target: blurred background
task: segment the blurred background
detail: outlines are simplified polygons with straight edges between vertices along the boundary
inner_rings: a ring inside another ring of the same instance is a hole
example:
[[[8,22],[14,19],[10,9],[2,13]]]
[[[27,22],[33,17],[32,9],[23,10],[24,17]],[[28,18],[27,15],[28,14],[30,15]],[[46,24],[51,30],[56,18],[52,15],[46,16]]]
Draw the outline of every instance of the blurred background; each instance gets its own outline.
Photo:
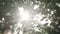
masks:
[[[60,34],[60,0],[0,0],[0,34]]]

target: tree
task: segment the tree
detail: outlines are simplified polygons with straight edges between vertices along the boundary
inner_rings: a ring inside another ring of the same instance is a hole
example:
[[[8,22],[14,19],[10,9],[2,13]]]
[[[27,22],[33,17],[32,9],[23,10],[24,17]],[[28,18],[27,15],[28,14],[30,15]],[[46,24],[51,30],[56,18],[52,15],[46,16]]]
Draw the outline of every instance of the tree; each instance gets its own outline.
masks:
[[[22,29],[25,30],[25,29],[28,29],[28,30],[25,31],[30,33],[32,31],[32,33],[34,33],[34,34],[40,34],[41,33],[41,34],[60,34],[60,15],[59,15],[60,14],[60,0],[0,0],[0,30],[2,32],[2,34],[5,32],[5,30],[7,30],[10,29],[11,30],[14,31],[14,29],[16,26],[15,26],[19,20],[20,17],[18,16],[18,12],[19,11],[17,7],[23,7],[24,8],[24,10],[28,10],[29,12],[31,12],[32,15],[33,15],[33,18],[32,19],[34,19],[35,17],[37,18],[37,20],[31,20],[31,22],[35,23],[33,25],[30,22],[26,24],[29,24],[27,28],[27,25],[25,24],[24,28]],[[43,23],[44,19],[45,21],[49,21],[50,19],[51,23],[48,22],[48,23],[46,23],[43,25],[41,23]],[[41,18],[41,15],[44,17],[42,19],[40,19]],[[38,31],[36,31],[36,29],[33,28],[37,28],[37,30],[39,30],[39,32]],[[38,24],[37,26],[34,26],[34,25]],[[29,26],[31,29],[28,29]],[[12,27],[10,28],[10,26]],[[41,29],[43,30],[41,31]],[[40,14],[42,14],[40,15]],[[36,16],[37,15],[37,17]],[[38,22],[36,23],[36,22]],[[33,13],[33,14],[32,14]],[[37,18],[38,17],[38,18]],[[24,22],[25,23],[25,22]],[[30,31],[31,30],[31,31]],[[40,31],[41,31],[41,32]],[[41,33],[42,32],[42,33]]]

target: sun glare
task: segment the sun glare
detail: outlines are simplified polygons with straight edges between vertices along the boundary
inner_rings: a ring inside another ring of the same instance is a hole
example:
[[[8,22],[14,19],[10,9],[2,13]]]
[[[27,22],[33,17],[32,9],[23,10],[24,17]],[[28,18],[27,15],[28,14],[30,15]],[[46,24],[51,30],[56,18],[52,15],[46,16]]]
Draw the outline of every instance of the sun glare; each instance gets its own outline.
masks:
[[[21,22],[27,22],[27,21],[30,21],[30,18],[33,23],[38,23],[42,25],[44,25],[45,24],[48,23],[48,26],[50,25],[51,21],[48,18],[43,19],[46,16],[41,14],[40,12],[39,14],[35,14],[28,11],[29,11],[24,9],[23,7],[18,7],[19,13],[18,13],[19,19],[18,20],[20,21],[16,25],[17,27],[14,29],[17,30],[19,28],[22,29],[22,30],[19,31],[19,34],[23,34],[23,28],[22,28],[23,24],[20,24]],[[36,5],[34,6],[34,9],[37,9],[39,6]],[[34,28],[36,31],[41,31],[38,28]],[[26,24],[26,23],[23,23]],[[49,9],[48,10],[49,11]],[[46,21],[46,20],[48,20]],[[43,20],[42,20],[43,19]],[[35,25],[36,26],[36,25]],[[17,32],[17,31],[16,32]]]
[[[44,25],[46,23],[50,24],[52,22],[47,18],[41,21],[41,20],[45,15],[42,15],[42,14],[35,14],[35,15],[33,14],[34,15],[32,18],[30,18],[30,15],[32,16],[32,14],[29,13],[30,12],[24,9],[23,7],[18,7],[19,10],[19,14],[21,18],[20,19],[21,21],[28,21],[29,19],[32,19],[31,21],[33,20],[33,21],[37,21],[39,23]],[[46,21],[48,19],[48,21]],[[37,7],[37,6],[36,6]],[[33,19],[32,18],[33,18]]]
[[[26,9],[25,11],[23,7],[18,7],[21,19],[19,20],[24,21],[25,21],[29,20],[30,16],[28,11]]]

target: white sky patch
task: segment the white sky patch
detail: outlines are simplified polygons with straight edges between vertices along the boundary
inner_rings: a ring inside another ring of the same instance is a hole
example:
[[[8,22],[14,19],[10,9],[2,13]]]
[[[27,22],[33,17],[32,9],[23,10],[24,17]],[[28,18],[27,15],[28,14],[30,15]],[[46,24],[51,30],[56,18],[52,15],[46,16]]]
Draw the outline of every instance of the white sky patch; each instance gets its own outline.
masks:
[[[42,19],[44,15],[37,14],[35,15],[34,16],[33,20],[37,20],[38,22]]]
[[[54,13],[54,11],[51,11],[51,15],[55,14]]]
[[[3,16],[2,21],[4,21],[5,20]]]
[[[15,30],[19,29],[17,28],[23,28],[21,27],[23,26],[20,22],[15,25]]]
[[[23,34],[23,31],[20,31],[19,34]]]
[[[17,27],[23,28],[22,27],[23,25],[21,23],[17,23]]]
[[[23,34],[23,30],[19,30],[22,29],[23,26],[19,21],[15,26],[14,34],[20,33],[18,34]],[[18,30],[18,28],[19,28],[19,29]]]
[[[37,24],[33,24],[34,27],[35,25],[35,27],[39,25]]]
[[[45,15],[37,14],[36,14],[33,19],[34,20],[43,25],[47,23],[48,23],[48,26],[51,22],[48,18],[46,18],[45,19],[41,21],[41,20],[44,16]],[[47,21],[46,22],[47,19],[49,20]]]
[[[60,7],[60,4],[58,3],[55,4]]]
[[[21,21],[25,21],[29,20],[30,16],[28,11],[26,9],[25,11],[23,7],[18,7],[21,18]]]
[[[38,8],[40,6],[38,5],[34,5],[34,10]]]
[[[50,11],[50,9],[47,9],[47,11]]]
[[[39,31],[37,32],[41,31],[36,27],[34,27],[35,31]]]

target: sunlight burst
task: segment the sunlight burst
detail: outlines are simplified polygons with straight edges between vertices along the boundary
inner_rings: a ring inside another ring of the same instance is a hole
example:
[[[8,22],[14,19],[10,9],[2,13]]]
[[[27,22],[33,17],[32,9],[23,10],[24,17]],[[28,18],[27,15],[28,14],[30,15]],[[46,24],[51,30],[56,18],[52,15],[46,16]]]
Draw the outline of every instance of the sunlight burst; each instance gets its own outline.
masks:
[[[30,16],[28,11],[26,9],[25,11],[23,7],[18,7],[21,19],[19,20],[24,21],[25,21],[29,20]]]

